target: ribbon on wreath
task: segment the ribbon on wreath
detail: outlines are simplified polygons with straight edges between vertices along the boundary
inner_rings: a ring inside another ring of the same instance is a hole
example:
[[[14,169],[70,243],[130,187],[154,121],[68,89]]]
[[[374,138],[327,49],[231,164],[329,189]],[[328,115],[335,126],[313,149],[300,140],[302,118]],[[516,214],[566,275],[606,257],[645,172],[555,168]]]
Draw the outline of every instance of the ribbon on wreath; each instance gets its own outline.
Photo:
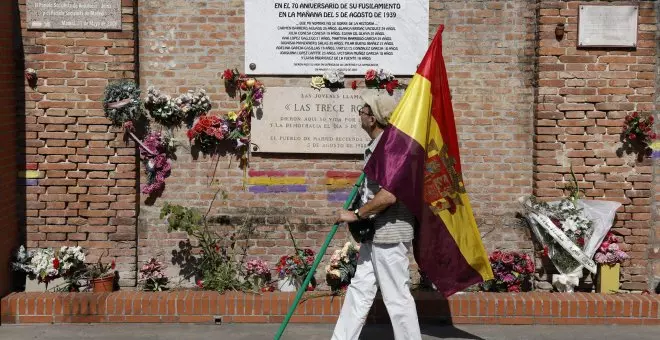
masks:
[[[596,274],[597,270],[595,262],[590,258],[561,231],[547,216],[531,212],[527,214],[541,226],[544,230],[576,260],[592,273]]]

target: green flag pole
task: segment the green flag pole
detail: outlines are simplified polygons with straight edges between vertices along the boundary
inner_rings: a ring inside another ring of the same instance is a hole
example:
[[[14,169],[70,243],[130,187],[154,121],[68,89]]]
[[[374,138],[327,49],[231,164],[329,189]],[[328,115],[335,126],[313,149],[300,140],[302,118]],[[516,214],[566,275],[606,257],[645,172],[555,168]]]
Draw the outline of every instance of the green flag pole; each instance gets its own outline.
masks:
[[[318,252],[311,268],[299,289],[296,296],[276,334],[273,340],[278,340],[280,339],[302,296],[306,290],[320,262],[328,247],[330,242],[338,230],[339,223],[335,223],[326,238],[324,243]],[[351,203],[354,199],[357,193],[358,189],[362,184],[366,175],[362,173],[353,188],[348,198],[343,205],[343,209],[348,209]]]

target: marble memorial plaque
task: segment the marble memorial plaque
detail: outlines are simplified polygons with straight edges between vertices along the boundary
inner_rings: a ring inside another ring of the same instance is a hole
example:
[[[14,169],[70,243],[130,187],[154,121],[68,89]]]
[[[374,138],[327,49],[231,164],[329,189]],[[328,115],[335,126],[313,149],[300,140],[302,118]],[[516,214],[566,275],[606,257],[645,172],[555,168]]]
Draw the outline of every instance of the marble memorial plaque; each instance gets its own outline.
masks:
[[[27,21],[28,29],[53,30],[121,30],[122,26],[121,17],[121,0],[27,0],[26,6],[27,10]]]
[[[330,1],[286,0],[267,1],[259,0],[245,0],[245,72],[252,74],[275,74],[280,75],[321,74],[325,71],[336,70],[351,75],[362,75],[369,69],[385,69],[397,75],[410,75],[415,73],[417,64],[421,61],[428,47],[429,29],[429,0],[334,0]]]
[[[370,139],[366,132],[362,130],[358,113],[359,108],[363,103],[360,98],[361,91],[349,89],[339,89],[335,90],[325,89],[318,90],[311,88],[272,87],[267,89],[264,95],[262,112],[252,119],[251,141],[259,147],[256,152],[285,153],[363,154],[365,148]],[[399,98],[403,92],[397,90],[394,95]]]
[[[579,5],[578,30],[578,47],[636,47],[637,37],[638,11],[638,6],[616,5],[612,6],[606,5]]]

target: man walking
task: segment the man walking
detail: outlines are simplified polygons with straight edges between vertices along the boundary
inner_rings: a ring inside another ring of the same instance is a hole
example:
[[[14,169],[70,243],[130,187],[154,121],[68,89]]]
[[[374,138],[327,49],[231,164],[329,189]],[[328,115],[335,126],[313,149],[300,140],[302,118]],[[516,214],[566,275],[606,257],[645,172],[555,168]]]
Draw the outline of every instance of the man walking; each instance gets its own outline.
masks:
[[[361,240],[359,258],[356,271],[346,292],[345,300],[331,340],[357,340],[365,323],[369,311],[379,287],[392,324],[396,340],[419,340],[421,336],[415,303],[410,291],[410,282],[408,252],[413,241],[415,217],[393,194],[382,188],[377,183],[366,178],[359,191],[361,201],[360,207],[352,211],[346,210],[339,211],[337,221],[351,223],[370,218],[374,226],[375,232],[372,239]],[[393,98],[382,91],[363,94],[362,99],[365,104],[359,111],[361,126],[372,139],[365,151],[365,164],[369,159],[376,147],[384,130],[388,125],[389,116],[395,108],[396,104]]]

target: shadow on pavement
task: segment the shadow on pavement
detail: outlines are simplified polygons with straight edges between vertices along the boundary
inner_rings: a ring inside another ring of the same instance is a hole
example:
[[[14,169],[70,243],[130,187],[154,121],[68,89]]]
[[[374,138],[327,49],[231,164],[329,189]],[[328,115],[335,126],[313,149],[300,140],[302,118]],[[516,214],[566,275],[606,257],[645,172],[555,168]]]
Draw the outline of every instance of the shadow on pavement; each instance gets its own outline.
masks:
[[[440,339],[446,338],[459,339],[484,340],[483,338],[449,325],[447,326],[441,326],[421,325],[421,333],[424,335],[431,336]],[[393,333],[391,325],[387,325],[381,324],[377,325],[371,324],[367,324],[363,329],[360,338],[362,340],[370,340],[374,339],[381,340],[394,340]]]

